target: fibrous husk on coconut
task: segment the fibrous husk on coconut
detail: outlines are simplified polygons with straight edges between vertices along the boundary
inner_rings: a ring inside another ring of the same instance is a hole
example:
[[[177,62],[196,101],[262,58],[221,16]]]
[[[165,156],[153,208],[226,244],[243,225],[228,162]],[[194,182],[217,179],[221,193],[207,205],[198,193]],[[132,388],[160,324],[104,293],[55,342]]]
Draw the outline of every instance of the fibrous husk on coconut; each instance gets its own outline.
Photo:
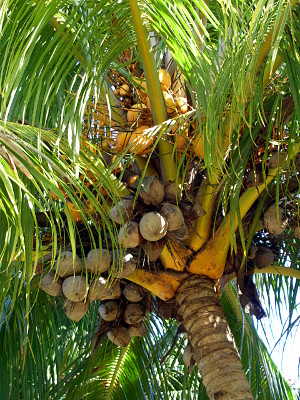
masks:
[[[126,323],[129,324],[136,324],[142,321],[143,318],[145,314],[143,306],[139,303],[128,303],[125,307],[123,314],[123,318]]]
[[[168,228],[168,223],[166,219],[160,213],[156,212],[150,212],[145,214],[144,214],[140,221],[139,225],[141,234],[146,240],[153,241],[157,241],[161,239],[166,235]]]
[[[186,366],[189,366],[191,364],[192,354],[192,348],[190,343],[188,343],[184,349],[183,356],[183,361]]]
[[[119,201],[110,211],[110,216],[113,221],[121,225],[124,221],[125,222],[129,221],[132,217],[134,213],[134,199],[130,197],[131,198],[125,198]]]
[[[131,324],[128,328],[130,336],[131,337],[143,337],[146,335],[147,331],[145,324],[142,322],[140,322],[140,323],[132,325]]]
[[[164,236],[161,240],[153,242],[149,241],[144,242],[143,247],[144,251],[150,262],[154,262],[158,259],[164,248],[166,243],[166,239]]]
[[[191,222],[199,218],[203,217],[206,213],[202,206],[201,205],[190,202],[186,203],[182,203],[180,204],[180,208],[181,210],[185,221],[187,221]]]
[[[109,250],[105,249],[101,249],[97,248],[98,249],[91,249],[88,254],[86,260],[86,267],[88,272],[94,274],[102,273],[108,270],[108,269],[110,265],[111,258]]]
[[[144,177],[139,194],[140,197],[146,205],[157,205],[161,203],[163,201],[165,193],[163,184],[159,179],[154,176],[146,176],[148,177]]]
[[[268,169],[277,169],[278,167],[282,167],[286,161],[287,155],[283,153],[279,152],[274,152],[276,153],[273,153],[269,161],[268,167],[270,168]]]
[[[184,218],[182,213],[180,209],[177,205],[170,203],[166,202],[165,204],[164,202],[160,211],[163,216],[164,216],[168,223],[168,231],[174,231],[179,229],[183,226],[184,222]]]
[[[40,284],[40,288],[48,294],[52,296],[57,296],[61,293],[62,287],[62,280],[61,278],[55,279],[55,271],[51,271],[46,274],[45,274],[41,280]]]
[[[273,236],[279,235],[284,232],[288,225],[288,219],[285,218],[285,212],[283,208],[279,207],[278,208],[278,218],[277,215],[277,208],[276,204],[274,204],[265,212],[264,217],[264,223],[265,227],[270,234],[275,235]]]
[[[175,184],[175,182],[171,181],[167,183],[164,189],[165,189],[165,200],[174,201],[180,201],[182,197],[182,192],[180,186]]]
[[[99,313],[103,320],[111,322],[112,321],[116,320],[117,318],[120,314],[120,307],[118,303],[114,301],[109,301],[100,305],[99,309]]]
[[[294,230],[294,234],[296,239],[300,239],[300,228],[298,225]]]
[[[123,294],[126,299],[130,302],[135,303],[141,301],[143,298],[145,293],[144,288],[134,283],[126,283],[126,284],[123,290]]]
[[[85,301],[75,302],[67,301],[64,305],[63,310],[69,319],[73,320],[73,321],[77,322],[82,319],[88,310],[89,306],[89,302],[88,301],[84,302]]]
[[[75,259],[73,262],[73,253],[70,251],[63,251],[58,259],[57,258],[56,265],[56,274],[61,277],[70,277],[68,276],[79,274],[82,270],[82,262],[80,258],[76,255],[75,254]]]
[[[255,265],[259,268],[264,268],[269,266],[274,262],[275,256],[272,250],[269,248],[265,246],[259,246],[257,250],[254,258],[255,262]]]
[[[101,277],[99,277],[92,282],[89,289],[89,293],[88,296],[91,301],[98,300],[107,300],[120,298],[121,294],[120,282],[116,281],[113,285],[109,285],[109,284],[105,278]]]
[[[88,288],[88,283],[87,285],[86,277],[82,276],[71,276],[67,278],[66,278],[63,283],[62,288],[64,296],[69,300],[75,302],[83,301],[86,296]]]
[[[139,230],[139,226],[136,222],[132,221],[127,221],[121,229],[120,228],[119,235],[119,241],[121,245],[127,248],[133,248],[137,247],[142,244],[143,239]]]
[[[113,328],[107,333],[107,337],[115,344],[120,347],[125,347],[129,344],[130,340],[130,336],[129,331],[126,327],[122,326],[118,326],[120,327]]]
[[[122,266],[122,270],[119,270],[115,268],[114,271],[111,267],[111,273],[114,278],[118,278],[118,279],[127,277],[128,276],[135,271],[135,270],[137,266],[137,261],[135,257],[131,254],[126,254],[123,258]]]

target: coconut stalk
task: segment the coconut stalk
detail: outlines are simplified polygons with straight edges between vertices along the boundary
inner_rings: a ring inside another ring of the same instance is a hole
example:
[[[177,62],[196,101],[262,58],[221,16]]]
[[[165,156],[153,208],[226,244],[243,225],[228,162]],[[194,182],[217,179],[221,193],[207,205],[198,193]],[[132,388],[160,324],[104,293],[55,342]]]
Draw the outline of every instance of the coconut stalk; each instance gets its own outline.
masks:
[[[78,302],[66,301],[65,306],[64,304],[63,310],[69,319],[74,320],[72,321],[77,322],[81,320],[88,310],[89,306],[89,302],[87,300],[86,302],[82,301]]]
[[[247,380],[231,333],[226,320],[225,314],[222,308],[217,294],[214,290],[214,283],[204,277],[194,276],[183,282],[176,293],[176,301],[178,309],[178,314],[188,334],[188,338],[193,350],[193,357],[198,368],[209,399],[252,400],[254,399]]]
[[[107,271],[110,265],[111,258],[110,253],[107,249],[102,249],[96,248],[98,249],[91,249],[88,254],[86,260],[86,268],[88,272],[88,273],[95,274],[103,273],[103,272]]]
[[[151,44],[147,30],[141,14],[141,10],[137,0],[129,0],[132,18],[137,40],[137,45],[142,63],[147,85],[148,93],[150,100],[152,114],[153,120],[155,125],[159,125],[168,119],[160,82]],[[159,150],[161,169],[164,182],[175,181],[176,175],[176,166],[172,154],[173,147],[172,144],[165,140],[164,141],[164,136],[158,141],[158,152]]]
[[[55,271],[51,271],[46,274],[45,274],[41,280],[40,284],[40,288],[48,294],[55,297],[59,295],[61,293],[62,287],[62,280],[61,278],[57,279],[55,279]]]
[[[65,297],[69,300],[73,302],[76,302],[83,301],[86,296],[88,288],[88,286],[86,281],[86,277],[80,276],[70,276],[64,280],[62,287],[62,290]]]

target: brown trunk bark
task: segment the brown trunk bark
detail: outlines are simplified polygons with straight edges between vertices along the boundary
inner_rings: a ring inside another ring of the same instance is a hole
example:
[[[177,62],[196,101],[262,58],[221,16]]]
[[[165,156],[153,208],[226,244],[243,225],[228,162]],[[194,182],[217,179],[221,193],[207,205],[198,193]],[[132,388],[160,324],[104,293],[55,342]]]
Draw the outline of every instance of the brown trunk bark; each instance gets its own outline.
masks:
[[[176,296],[176,300],[178,307],[178,314],[188,334],[189,340],[193,349],[193,357],[197,365],[210,400],[253,400],[253,396],[243,370],[240,358],[237,351],[236,347],[217,294],[214,289],[214,285],[207,277],[193,276],[182,283],[177,292]]]

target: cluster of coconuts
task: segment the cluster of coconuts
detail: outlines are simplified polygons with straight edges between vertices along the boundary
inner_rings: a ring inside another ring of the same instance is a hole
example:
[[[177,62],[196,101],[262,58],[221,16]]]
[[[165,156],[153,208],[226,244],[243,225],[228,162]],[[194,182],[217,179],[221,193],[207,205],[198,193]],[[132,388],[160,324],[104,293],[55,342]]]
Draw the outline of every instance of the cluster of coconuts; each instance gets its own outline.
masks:
[[[127,249],[142,247],[150,262],[156,261],[159,257],[166,243],[166,236],[181,242],[187,240],[189,236],[189,226],[185,223],[195,220],[204,214],[201,207],[195,204],[186,204],[182,202],[177,203],[179,194],[173,182],[165,185],[155,176],[148,176],[144,178],[139,191],[138,199],[135,200],[134,196],[129,196],[122,199],[111,209],[110,214],[113,221],[121,226],[119,230],[119,241],[122,246]]]
[[[150,99],[147,93],[147,86],[145,80],[136,79],[137,90],[138,90],[140,102],[131,105],[127,112],[127,121],[129,125],[135,129],[133,132],[118,132],[115,138],[114,148],[118,153],[128,147],[130,152],[141,155],[146,154],[151,151],[151,147],[156,137],[151,132],[147,133],[147,129],[149,129],[152,123]],[[171,90],[172,79],[167,70],[161,69],[158,73],[167,112],[167,114],[171,117],[177,114],[185,114],[188,110],[189,106],[185,97],[178,97],[174,96]],[[129,85],[125,83],[115,90],[114,93],[124,98],[131,96],[131,91]]]
[[[137,262],[134,256],[130,254],[125,255],[122,261],[123,266],[122,270],[115,270],[111,263],[111,252],[106,249],[92,249],[88,253],[84,264],[77,254],[74,259],[72,251],[64,251],[56,263],[56,268],[43,276],[40,283],[40,288],[50,295],[55,297],[62,294],[65,299],[63,310],[70,319],[76,322],[80,321],[88,310],[90,303],[94,301],[100,301],[99,314],[104,321],[110,322],[114,321],[119,322],[106,334],[117,346],[128,346],[131,336],[143,336],[147,333],[142,319],[150,309],[150,293],[138,285],[128,281],[124,283],[121,279],[131,274],[137,268]],[[108,275],[113,279],[113,283],[108,282]]]

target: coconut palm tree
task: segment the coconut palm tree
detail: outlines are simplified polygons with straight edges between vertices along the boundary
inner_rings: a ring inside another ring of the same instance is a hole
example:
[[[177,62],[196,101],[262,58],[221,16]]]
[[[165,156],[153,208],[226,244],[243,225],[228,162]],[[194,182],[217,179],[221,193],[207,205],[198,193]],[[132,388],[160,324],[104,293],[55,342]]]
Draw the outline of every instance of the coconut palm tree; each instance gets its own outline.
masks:
[[[293,0],[232,2],[137,0],[111,2],[106,0],[68,1],[5,1],[0,5],[0,81],[1,89],[0,142],[1,192],[0,215],[1,227],[0,286],[3,397],[8,398],[106,398],[191,398],[228,399],[293,398],[292,391],[279,373],[254,329],[253,316],[259,320],[266,315],[260,300],[263,293],[273,291],[278,305],[283,296],[289,301],[290,313],[289,329],[292,325],[299,277],[299,116],[299,3]],[[190,367],[190,377],[184,363]]]

